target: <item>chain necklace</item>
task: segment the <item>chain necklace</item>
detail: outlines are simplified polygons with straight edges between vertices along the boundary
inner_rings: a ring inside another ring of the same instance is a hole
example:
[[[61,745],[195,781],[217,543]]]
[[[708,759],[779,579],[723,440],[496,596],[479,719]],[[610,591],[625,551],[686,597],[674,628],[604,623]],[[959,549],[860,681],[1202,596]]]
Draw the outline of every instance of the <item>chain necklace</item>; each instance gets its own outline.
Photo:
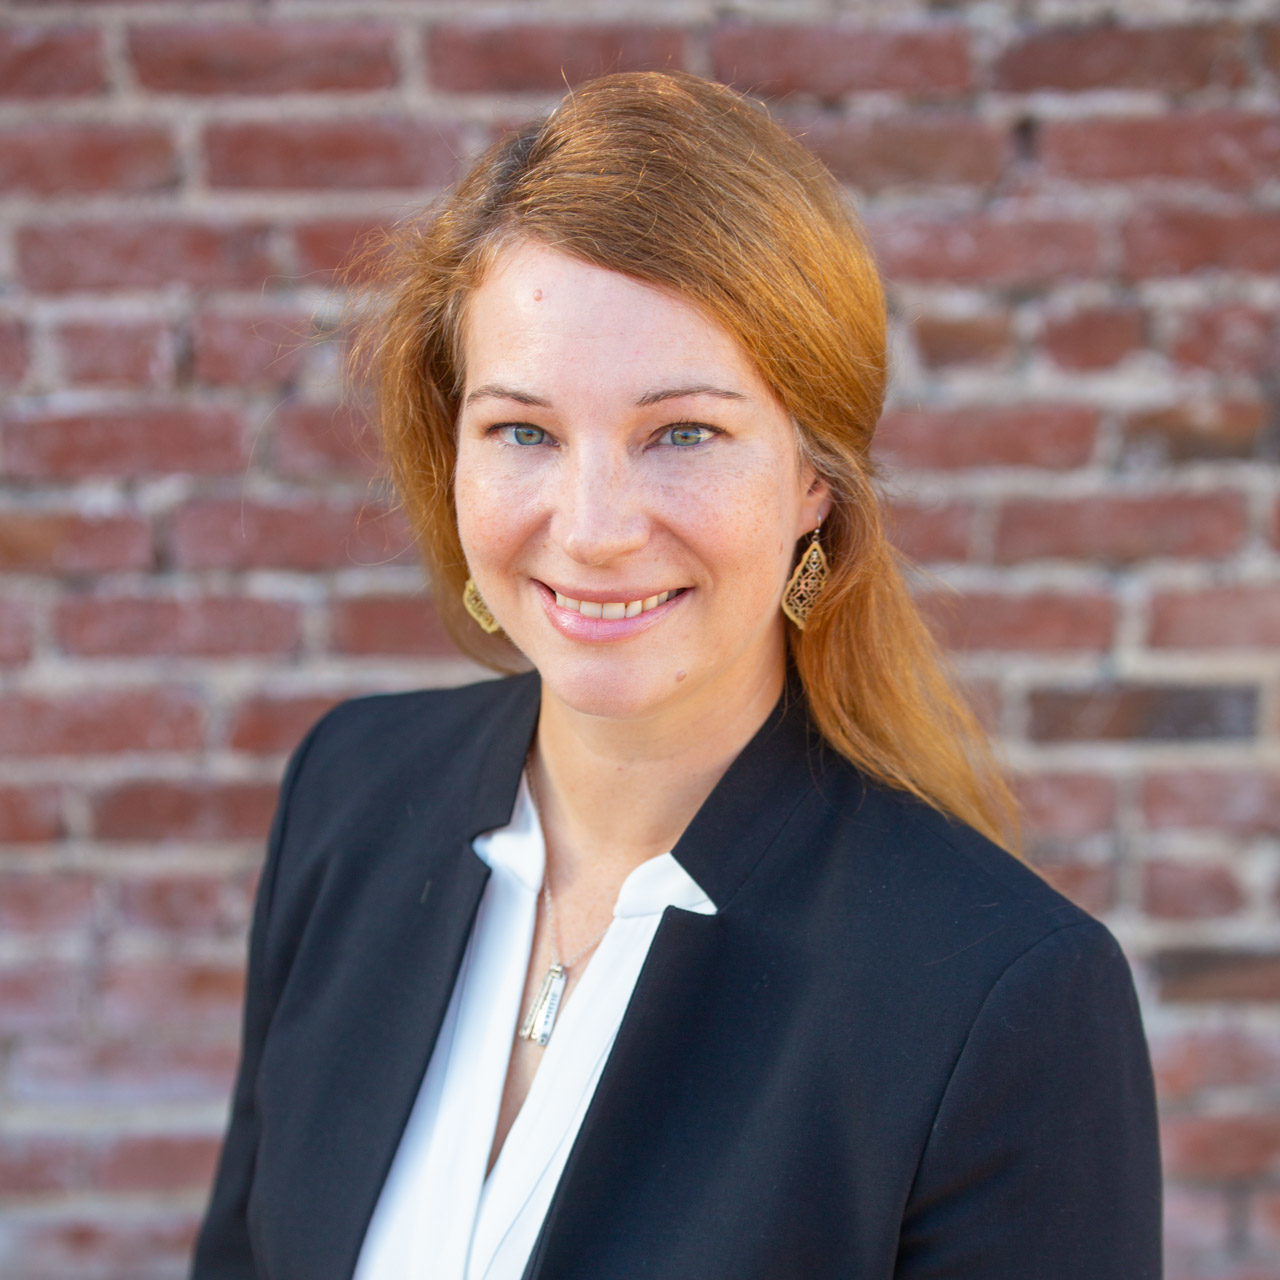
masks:
[[[608,930],[609,924],[592,940],[566,961],[561,958],[548,870],[544,866],[543,898],[551,950],[551,963],[519,1028],[518,1035],[540,1046],[546,1046],[554,1028],[567,981],[568,971],[580,961],[602,941]],[[532,769],[527,769],[526,774],[531,796],[540,816],[541,808],[533,780]]]

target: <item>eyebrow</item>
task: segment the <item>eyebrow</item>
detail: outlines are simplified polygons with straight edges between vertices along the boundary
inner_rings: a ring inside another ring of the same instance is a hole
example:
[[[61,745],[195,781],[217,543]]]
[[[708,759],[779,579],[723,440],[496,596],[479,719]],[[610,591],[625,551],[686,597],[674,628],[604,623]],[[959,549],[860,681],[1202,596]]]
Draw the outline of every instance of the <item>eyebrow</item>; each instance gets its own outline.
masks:
[[[669,400],[702,395],[738,401],[746,399],[743,393],[700,383],[652,390],[641,395],[636,402],[638,407],[647,407]],[[483,399],[492,398],[507,399],[533,407],[550,408],[550,402],[527,391],[488,382],[476,388],[465,397],[465,404],[469,405]]]

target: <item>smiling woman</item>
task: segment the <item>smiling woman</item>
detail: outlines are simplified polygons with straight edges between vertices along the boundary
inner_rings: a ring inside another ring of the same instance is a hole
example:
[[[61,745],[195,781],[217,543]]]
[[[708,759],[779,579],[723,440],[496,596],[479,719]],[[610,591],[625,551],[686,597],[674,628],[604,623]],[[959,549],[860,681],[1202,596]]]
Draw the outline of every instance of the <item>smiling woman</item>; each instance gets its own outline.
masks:
[[[609,76],[575,92],[550,118],[497,144],[438,206],[400,230],[379,261],[384,297],[364,341],[389,455],[443,613],[463,648],[496,666],[532,671],[466,689],[357,700],[330,712],[294,754],[284,785],[255,916],[242,1064],[227,1142],[196,1258],[195,1277],[419,1278],[652,1277],[1138,1280],[1159,1275],[1159,1188],[1150,1072],[1128,969],[1111,936],[1012,857],[1012,803],[972,716],[951,688],[884,535],[869,451],[885,388],[884,306],[872,259],[836,185],[815,160],[746,99],[690,75]]]

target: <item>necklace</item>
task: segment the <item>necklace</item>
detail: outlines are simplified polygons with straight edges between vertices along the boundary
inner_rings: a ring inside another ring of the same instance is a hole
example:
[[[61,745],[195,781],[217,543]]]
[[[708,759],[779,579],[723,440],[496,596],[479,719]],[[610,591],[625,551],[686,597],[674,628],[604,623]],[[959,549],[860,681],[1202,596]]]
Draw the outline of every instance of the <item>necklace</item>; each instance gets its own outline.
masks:
[[[552,954],[551,963],[519,1028],[518,1035],[540,1046],[546,1045],[554,1028],[567,981],[568,971],[600,943],[608,930],[608,924],[596,937],[566,961],[561,959],[555,920],[554,905],[549,883],[549,875],[544,868],[543,898]],[[534,786],[531,769],[525,773],[536,810],[542,811]]]

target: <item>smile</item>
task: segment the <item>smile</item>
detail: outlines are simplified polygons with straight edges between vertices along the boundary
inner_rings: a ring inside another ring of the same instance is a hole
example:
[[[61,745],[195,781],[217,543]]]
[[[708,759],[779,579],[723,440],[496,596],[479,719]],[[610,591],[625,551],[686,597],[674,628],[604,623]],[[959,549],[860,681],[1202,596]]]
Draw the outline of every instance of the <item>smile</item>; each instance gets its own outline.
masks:
[[[681,593],[684,588],[679,588],[641,599],[630,601],[600,602],[574,599],[559,592],[554,593],[557,606],[580,613],[584,617],[608,620],[616,620],[638,616],[655,608]]]

